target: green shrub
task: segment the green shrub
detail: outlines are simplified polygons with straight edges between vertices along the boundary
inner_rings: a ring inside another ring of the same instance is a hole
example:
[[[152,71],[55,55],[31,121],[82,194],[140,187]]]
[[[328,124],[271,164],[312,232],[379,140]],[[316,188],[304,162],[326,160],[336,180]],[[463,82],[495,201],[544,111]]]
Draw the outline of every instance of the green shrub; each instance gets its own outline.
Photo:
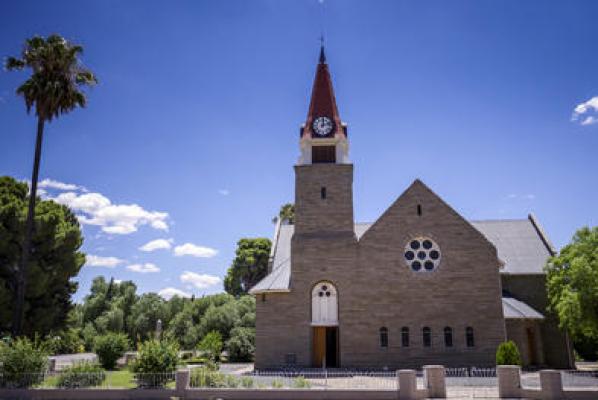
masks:
[[[190,379],[194,387],[211,388],[224,388],[229,387],[228,384],[230,381],[225,374],[204,367],[196,368],[191,370],[191,377]]]
[[[310,382],[302,376],[298,376],[298,377],[294,379],[293,386],[295,388],[310,388],[311,386]]]
[[[241,378],[241,386],[244,388],[251,388],[254,386],[254,382],[252,378],[246,376]]]
[[[138,357],[132,364],[132,369],[136,374],[136,378],[140,386],[149,387],[160,387],[165,385],[168,381],[172,380],[170,375],[165,373],[175,372],[179,361],[178,350],[178,346],[175,342],[167,341],[149,340],[140,344]]]
[[[33,386],[42,382],[44,378],[44,373],[47,367],[47,352],[41,344],[30,340],[26,338],[17,338],[16,340],[5,343],[0,346],[0,373],[2,376],[2,385],[9,387],[16,387],[20,388]]]
[[[214,361],[218,361],[219,358],[222,351],[223,344],[222,341],[222,337],[220,333],[216,331],[212,331],[207,334],[204,337],[201,341],[198,346],[199,350],[203,351],[208,358]]]
[[[129,342],[126,335],[118,333],[107,333],[107,334],[97,337],[94,344],[94,352],[98,355],[100,363],[103,368],[110,370],[115,368],[117,360],[123,356],[129,347]]]
[[[85,352],[85,345],[79,334],[81,330],[73,329],[59,332],[55,334],[48,335],[44,341],[43,344],[49,354],[71,354]]]
[[[174,372],[179,361],[178,352],[178,347],[175,342],[153,340],[149,340],[139,345],[139,353],[137,359],[132,363],[133,371],[137,373],[151,373]]]
[[[106,376],[104,369],[97,363],[83,362],[68,368],[61,372],[58,378],[57,386],[61,388],[75,388],[99,386],[105,380]]]
[[[230,361],[251,361],[255,350],[255,328],[237,327],[232,330],[230,339],[226,343],[229,354]]]
[[[520,353],[515,343],[509,340],[500,344],[496,352],[496,361],[497,365],[522,365]]]
[[[277,388],[275,389],[283,388],[284,384],[283,383],[280,379],[274,379],[271,384],[272,388]]]

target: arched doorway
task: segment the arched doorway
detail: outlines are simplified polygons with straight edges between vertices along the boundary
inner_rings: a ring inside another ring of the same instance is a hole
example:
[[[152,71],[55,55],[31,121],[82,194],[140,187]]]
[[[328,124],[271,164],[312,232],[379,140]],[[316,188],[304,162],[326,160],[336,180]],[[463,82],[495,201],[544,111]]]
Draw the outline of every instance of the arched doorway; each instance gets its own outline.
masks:
[[[339,350],[338,329],[338,292],[332,283],[327,281],[322,281],[315,285],[312,290],[311,297],[311,314],[312,336],[312,365],[315,367],[338,367],[339,363],[338,350]]]

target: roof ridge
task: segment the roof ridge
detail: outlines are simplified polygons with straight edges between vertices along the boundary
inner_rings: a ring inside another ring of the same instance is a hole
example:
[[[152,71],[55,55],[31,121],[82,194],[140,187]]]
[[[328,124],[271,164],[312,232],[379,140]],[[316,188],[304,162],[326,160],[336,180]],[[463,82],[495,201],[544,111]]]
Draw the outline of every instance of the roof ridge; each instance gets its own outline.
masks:
[[[481,222],[521,222],[528,221],[528,219],[526,218],[509,218],[505,219],[477,219],[467,220],[472,223]]]

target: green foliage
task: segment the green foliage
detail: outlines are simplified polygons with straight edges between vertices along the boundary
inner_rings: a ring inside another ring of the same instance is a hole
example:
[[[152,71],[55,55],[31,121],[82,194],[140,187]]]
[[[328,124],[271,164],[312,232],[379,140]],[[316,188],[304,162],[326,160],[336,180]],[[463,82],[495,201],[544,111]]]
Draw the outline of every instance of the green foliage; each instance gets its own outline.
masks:
[[[515,343],[509,340],[500,344],[496,352],[496,365],[522,365],[520,353]]]
[[[283,383],[280,379],[274,379],[271,384],[272,388],[274,388],[278,389],[283,388],[284,384]]]
[[[67,330],[59,332],[55,334],[49,334],[44,341],[44,346],[50,354],[54,355],[59,354],[67,354],[80,353],[85,351],[85,347],[84,342],[80,335],[80,330],[71,328]]]
[[[176,343],[168,341],[149,340],[140,344],[138,357],[133,363],[132,370],[137,373],[152,373],[175,372],[179,359],[178,353],[179,349]]]
[[[155,293],[145,293],[139,297],[138,301],[134,303],[131,309],[131,314],[128,318],[129,331],[132,338],[138,338],[143,341],[147,340],[154,337],[158,319],[162,321],[163,327],[168,324],[170,317],[168,313],[168,307],[164,299]]]
[[[311,386],[310,382],[302,376],[298,376],[300,377],[295,378],[293,382],[293,387],[296,388],[310,388]]]
[[[246,388],[251,388],[254,386],[254,382],[252,378],[245,376],[243,377],[241,377],[241,387]]]
[[[191,375],[190,379],[194,387],[213,388],[236,388],[241,386],[247,388],[253,387],[253,379],[246,377],[240,379],[233,375],[226,374],[210,369],[203,367],[199,368],[195,368],[191,370]]]
[[[175,297],[167,301],[153,293],[137,296],[135,285],[131,282],[118,283],[113,280],[107,281],[102,277],[97,277],[93,281],[90,293],[85,297],[83,303],[75,307],[69,317],[73,324],[72,332],[77,332],[86,350],[93,351],[96,337],[112,332],[125,333],[132,344],[154,338],[157,319],[162,319],[164,340],[177,343],[180,348],[188,350],[196,349],[201,340],[211,332],[219,332],[226,349],[232,348],[233,358],[240,360],[250,360],[253,350],[255,319],[255,300],[253,296],[241,296],[237,298],[226,293],[207,296],[196,299],[186,299]],[[235,338],[229,342],[234,331]],[[235,328],[250,328],[236,331]]]
[[[103,382],[106,377],[105,371],[99,364],[95,363],[83,362],[63,370],[59,376],[56,386],[63,388],[75,388],[99,386]]]
[[[225,343],[229,353],[229,357],[231,361],[251,361],[255,350],[255,328],[237,327],[231,331],[230,339]]]
[[[85,261],[85,255],[79,250],[84,241],[77,218],[67,207],[51,201],[38,199],[36,204],[35,231],[32,240],[32,245],[35,250],[29,258],[27,269],[27,282],[23,333],[30,337],[37,333],[44,336],[52,331],[59,331],[66,328],[69,312],[73,308],[71,297],[77,289],[77,284],[71,281],[79,272]],[[0,178],[0,331],[10,331],[12,327],[12,316],[15,296],[14,291],[16,276],[16,268],[20,259],[24,236],[28,197],[28,185],[6,176]]]
[[[236,302],[233,301],[216,307],[214,306],[209,307],[202,319],[200,325],[200,330],[204,335],[212,331],[216,331],[220,333],[223,339],[228,339],[231,331],[234,327],[240,324],[239,310],[238,310]]]
[[[547,287],[550,309],[557,314],[561,328],[567,329],[575,341],[592,340],[598,343],[598,289],[598,237],[598,226],[592,228],[584,227],[576,232],[570,244],[564,247],[558,256],[552,257],[548,262],[546,267],[547,277]]]
[[[204,337],[201,341],[198,347],[200,350],[204,351],[210,360],[214,361],[218,360],[222,351],[223,346],[222,337],[220,333],[216,331],[212,331],[207,334]]]
[[[238,241],[235,258],[230,266],[224,279],[224,287],[227,293],[236,296],[247,294],[249,290],[267,274],[268,261],[271,247],[271,240],[264,238],[246,238]]]
[[[2,377],[3,384],[9,387],[26,387],[38,384],[43,381],[43,373],[47,367],[47,352],[40,343],[34,342],[26,338],[18,338],[15,340],[0,344],[0,373]]]
[[[55,33],[47,38],[37,36],[27,39],[20,58],[8,57],[5,67],[9,70],[19,70],[30,67],[33,75],[18,88],[16,93],[24,97],[28,111],[35,106],[37,115],[46,120],[50,120],[62,114],[67,113],[77,107],[86,107],[86,97],[79,89],[85,85],[91,86],[97,83],[96,77],[91,71],[83,67],[78,58],[83,51],[82,47],[71,43]]]
[[[115,368],[117,360],[123,356],[129,347],[129,341],[125,334],[114,333],[110,333],[97,337],[94,344],[94,350],[98,356],[101,365],[106,369],[110,370]]]
[[[295,216],[295,209],[294,204],[290,203],[289,203],[282,205],[279,212],[278,217],[273,220],[279,219],[284,222],[286,222],[290,224],[294,224]]]

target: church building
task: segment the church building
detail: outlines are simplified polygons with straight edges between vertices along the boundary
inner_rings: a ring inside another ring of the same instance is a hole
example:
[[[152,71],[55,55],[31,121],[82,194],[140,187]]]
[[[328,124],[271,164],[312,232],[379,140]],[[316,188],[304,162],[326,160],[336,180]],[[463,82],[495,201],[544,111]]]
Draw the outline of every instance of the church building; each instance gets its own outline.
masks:
[[[350,161],[348,126],[341,120],[323,47],[317,67],[306,123],[300,129],[300,157],[295,167],[295,221],[280,221],[276,224],[268,275],[249,291],[256,297],[256,369],[291,367],[390,368],[417,368],[427,364],[451,366],[494,366],[497,346],[507,339],[516,341],[525,365],[570,368],[573,362],[568,336],[559,329],[555,316],[548,312],[543,265],[556,252],[534,215],[518,220],[496,220],[468,221],[417,178],[375,222],[355,223],[353,212],[353,165]]]

